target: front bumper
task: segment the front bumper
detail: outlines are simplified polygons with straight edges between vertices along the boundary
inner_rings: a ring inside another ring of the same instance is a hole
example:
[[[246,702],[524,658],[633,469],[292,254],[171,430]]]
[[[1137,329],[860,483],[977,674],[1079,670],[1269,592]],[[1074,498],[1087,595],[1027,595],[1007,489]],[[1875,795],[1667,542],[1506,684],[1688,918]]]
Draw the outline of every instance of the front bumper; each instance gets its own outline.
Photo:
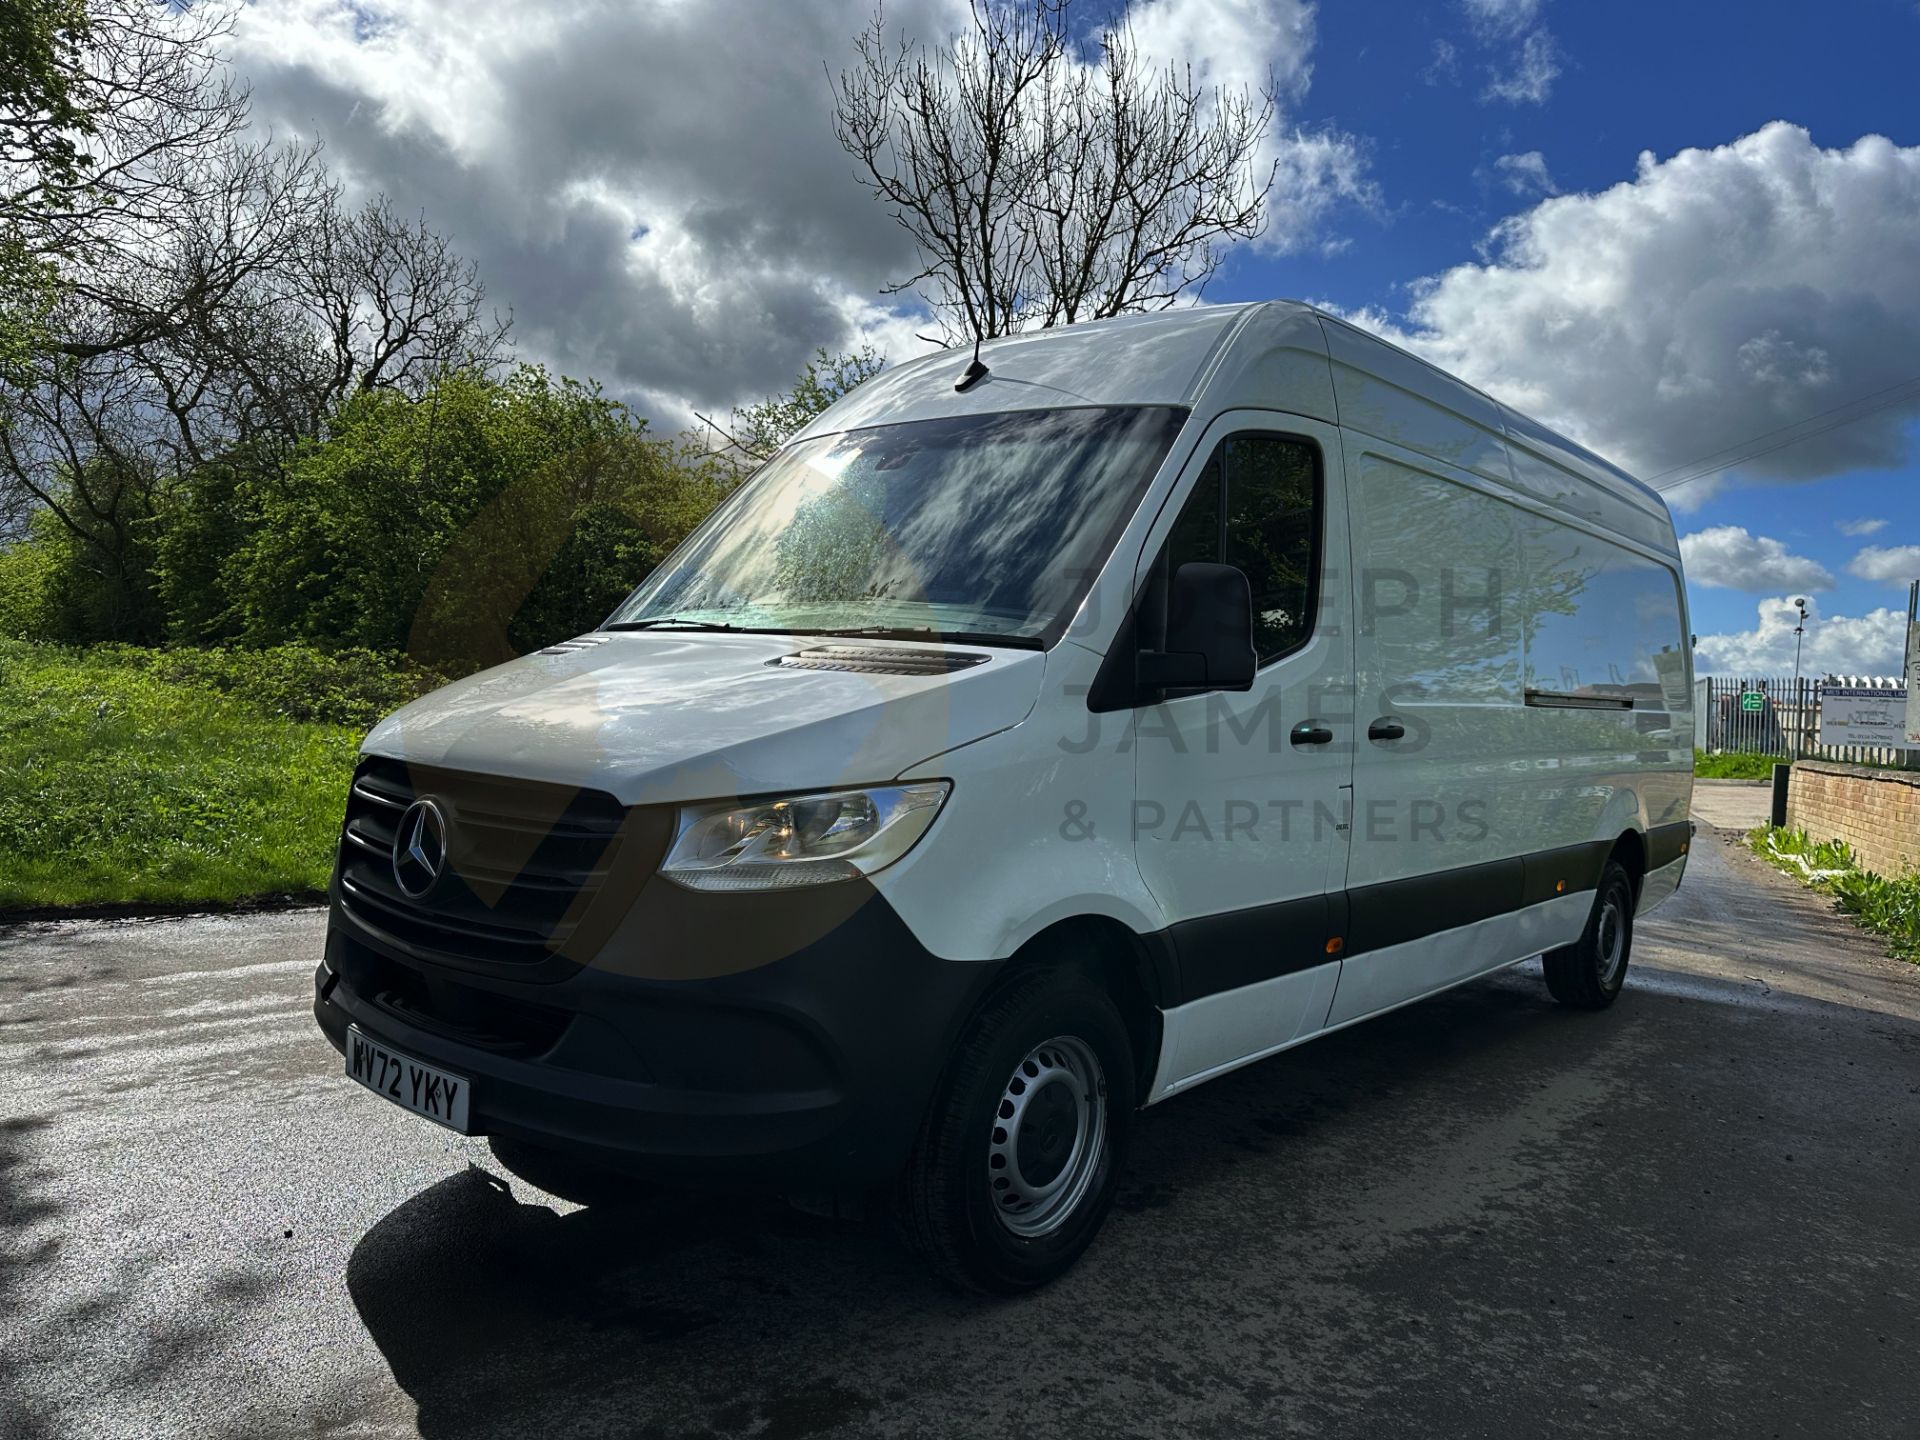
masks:
[[[538,979],[428,957],[334,902],[324,960],[316,975],[315,1018],[336,1049],[344,1049],[348,1024],[423,1061],[471,1079],[473,1131],[522,1141],[663,1181],[846,1187],[883,1181],[903,1166],[958,1031],[999,966],[941,960],[924,949],[889,904],[862,881],[836,886],[828,910],[806,893],[759,896],[695,895],[654,877],[596,954],[583,964],[537,966]],[[785,952],[767,938],[783,933],[794,941]]]

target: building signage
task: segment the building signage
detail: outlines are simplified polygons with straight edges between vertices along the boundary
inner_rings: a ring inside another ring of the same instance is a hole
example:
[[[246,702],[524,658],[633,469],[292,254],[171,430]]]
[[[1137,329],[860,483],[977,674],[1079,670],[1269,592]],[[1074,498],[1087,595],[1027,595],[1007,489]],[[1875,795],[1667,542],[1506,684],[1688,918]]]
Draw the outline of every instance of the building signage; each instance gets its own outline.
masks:
[[[1831,746],[1903,747],[1908,744],[1906,734],[1909,691],[1858,687],[1822,686],[1820,706],[1820,743]]]

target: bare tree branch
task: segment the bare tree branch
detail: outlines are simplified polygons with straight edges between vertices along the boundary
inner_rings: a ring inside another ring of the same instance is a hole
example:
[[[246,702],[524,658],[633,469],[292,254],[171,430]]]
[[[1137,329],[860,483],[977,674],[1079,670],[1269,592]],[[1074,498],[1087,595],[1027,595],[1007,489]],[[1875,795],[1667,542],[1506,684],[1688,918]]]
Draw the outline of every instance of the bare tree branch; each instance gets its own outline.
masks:
[[[881,12],[855,43],[857,63],[835,79],[835,133],[869,188],[913,238],[924,262],[917,272],[886,287],[889,293],[914,292],[929,306],[951,344],[1009,334],[1035,323],[1045,326],[1169,306],[1203,291],[1232,244],[1261,234],[1276,168],[1259,160],[1276,114],[1272,93],[1202,86],[1185,67],[1152,68],[1142,59],[1125,13],[1099,37],[1097,56],[1084,58],[1070,27],[1071,0],[971,0],[970,25],[938,48],[889,37]]]
[[[510,320],[487,313],[477,272],[423,218],[401,219],[383,196],[352,211],[327,173],[317,145],[258,139],[250,129],[246,94],[228,76],[215,47],[231,16],[216,4],[179,9],[160,0],[85,0],[85,40],[61,61],[73,66],[69,88],[88,108],[74,166],[33,165],[23,139],[11,152],[0,142],[0,214],[53,276],[54,295],[35,354],[8,369],[0,419],[0,517],[40,507],[92,545],[120,544],[125,495],[160,496],[192,468],[238,446],[273,454],[323,430],[335,406],[353,391],[390,387],[418,394],[447,369],[494,366],[505,354]]]

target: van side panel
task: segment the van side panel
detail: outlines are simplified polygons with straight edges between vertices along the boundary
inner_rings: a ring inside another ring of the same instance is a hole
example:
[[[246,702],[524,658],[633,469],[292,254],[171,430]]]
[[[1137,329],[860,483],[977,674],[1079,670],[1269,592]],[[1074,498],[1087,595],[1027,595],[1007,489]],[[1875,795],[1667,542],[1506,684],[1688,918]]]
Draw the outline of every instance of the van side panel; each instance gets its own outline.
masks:
[[[1507,433],[1515,487],[1585,524],[1595,525],[1670,556],[1678,554],[1670,515],[1656,495],[1629,477],[1518,412],[1503,406],[1501,412]]]
[[[1690,654],[1678,577],[1667,564],[1545,515],[1528,514],[1523,528],[1527,594],[1527,690],[1534,697],[1584,697],[1589,703],[1530,704],[1524,755],[1537,785],[1534,800],[1551,844],[1571,845],[1685,822],[1690,798],[1692,766],[1692,696]],[[1632,709],[1598,707],[1627,702]]]
[[[1346,325],[1328,320],[1324,326],[1341,426],[1420,453],[1449,466],[1504,484],[1511,479],[1501,408],[1479,392],[1410,355]]]
[[[1348,469],[1357,629],[1353,838],[1348,880],[1349,944],[1328,1025],[1340,1025],[1578,938],[1605,855],[1625,831],[1644,834],[1657,872],[1645,899],[1656,904],[1679,883],[1691,786],[1691,651],[1673,527],[1663,502],[1628,476],[1409,355],[1331,320],[1326,326]],[[1407,739],[1381,743],[1367,738],[1373,719],[1403,723]]]

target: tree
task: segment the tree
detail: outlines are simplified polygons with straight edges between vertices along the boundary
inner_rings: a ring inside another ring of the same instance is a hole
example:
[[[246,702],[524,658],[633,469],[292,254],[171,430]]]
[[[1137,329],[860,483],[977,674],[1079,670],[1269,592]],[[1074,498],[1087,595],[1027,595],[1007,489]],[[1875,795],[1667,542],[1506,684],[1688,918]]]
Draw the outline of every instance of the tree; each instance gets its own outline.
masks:
[[[401,220],[382,196],[350,211],[313,147],[252,137],[246,93],[231,81],[217,50],[230,13],[205,5],[180,13],[150,0],[77,0],[60,13],[80,16],[47,52],[70,118],[71,151],[33,125],[24,99],[0,126],[11,183],[0,209],[20,256],[44,279],[34,336],[4,375],[6,410],[0,421],[0,534],[18,533],[25,512],[44,511],[94,553],[93,565],[131,585],[136,548],[125,540],[126,484],[146,488],[138,508],[156,514],[196,469],[235,455],[269,466],[320,429],[349,392],[389,387],[416,396],[440,373],[491,365],[505,352],[507,323],[486,313],[475,271],[423,222]]]
[[[37,173],[56,186],[71,186],[84,172],[86,157],[82,142],[94,131],[84,74],[79,63],[89,31],[84,0],[0,0],[0,169],[10,174]],[[9,209],[21,203],[20,197],[8,196]]]
[[[258,646],[294,641],[406,651],[444,673],[464,672],[592,627],[726,494],[727,475],[679,467],[673,448],[647,435],[645,422],[594,387],[524,366],[503,380],[472,371],[441,375],[416,399],[389,388],[357,390],[345,400],[327,438],[304,446],[288,463],[246,486],[246,537],[219,573],[238,637]]]
[[[80,0],[0,0],[0,382],[17,382],[43,332],[53,293],[53,268],[35,252],[25,219],[39,210],[31,182],[42,174],[69,186],[80,176],[85,158],[81,143],[92,128],[73,61],[86,36],[86,15]],[[18,527],[23,517],[17,505],[0,511],[0,536]]]
[[[733,413],[729,430],[724,433],[731,447],[755,466],[767,460],[792,436],[841,398],[885,368],[886,359],[870,346],[862,346],[858,351],[834,354],[822,347],[816,350],[815,358],[807,362],[790,391],[776,393]]]
[[[1155,68],[1141,57],[1125,15],[1097,38],[1098,56],[1085,60],[1070,27],[1071,0],[971,0],[970,26],[935,49],[905,38],[892,44],[880,14],[856,42],[857,63],[836,81],[835,133],[870,189],[913,238],[923,263],[916,273],[888,287],[889,294],[912,290],[931,308],[949,343],[991,338],[1020,330],[1166,307],[1202,291],[1223,260],[1223,246],[1261,234],[1276,168],[1259,157],[1276,110],[1271,94],[1200,85],[1186,66]]]

